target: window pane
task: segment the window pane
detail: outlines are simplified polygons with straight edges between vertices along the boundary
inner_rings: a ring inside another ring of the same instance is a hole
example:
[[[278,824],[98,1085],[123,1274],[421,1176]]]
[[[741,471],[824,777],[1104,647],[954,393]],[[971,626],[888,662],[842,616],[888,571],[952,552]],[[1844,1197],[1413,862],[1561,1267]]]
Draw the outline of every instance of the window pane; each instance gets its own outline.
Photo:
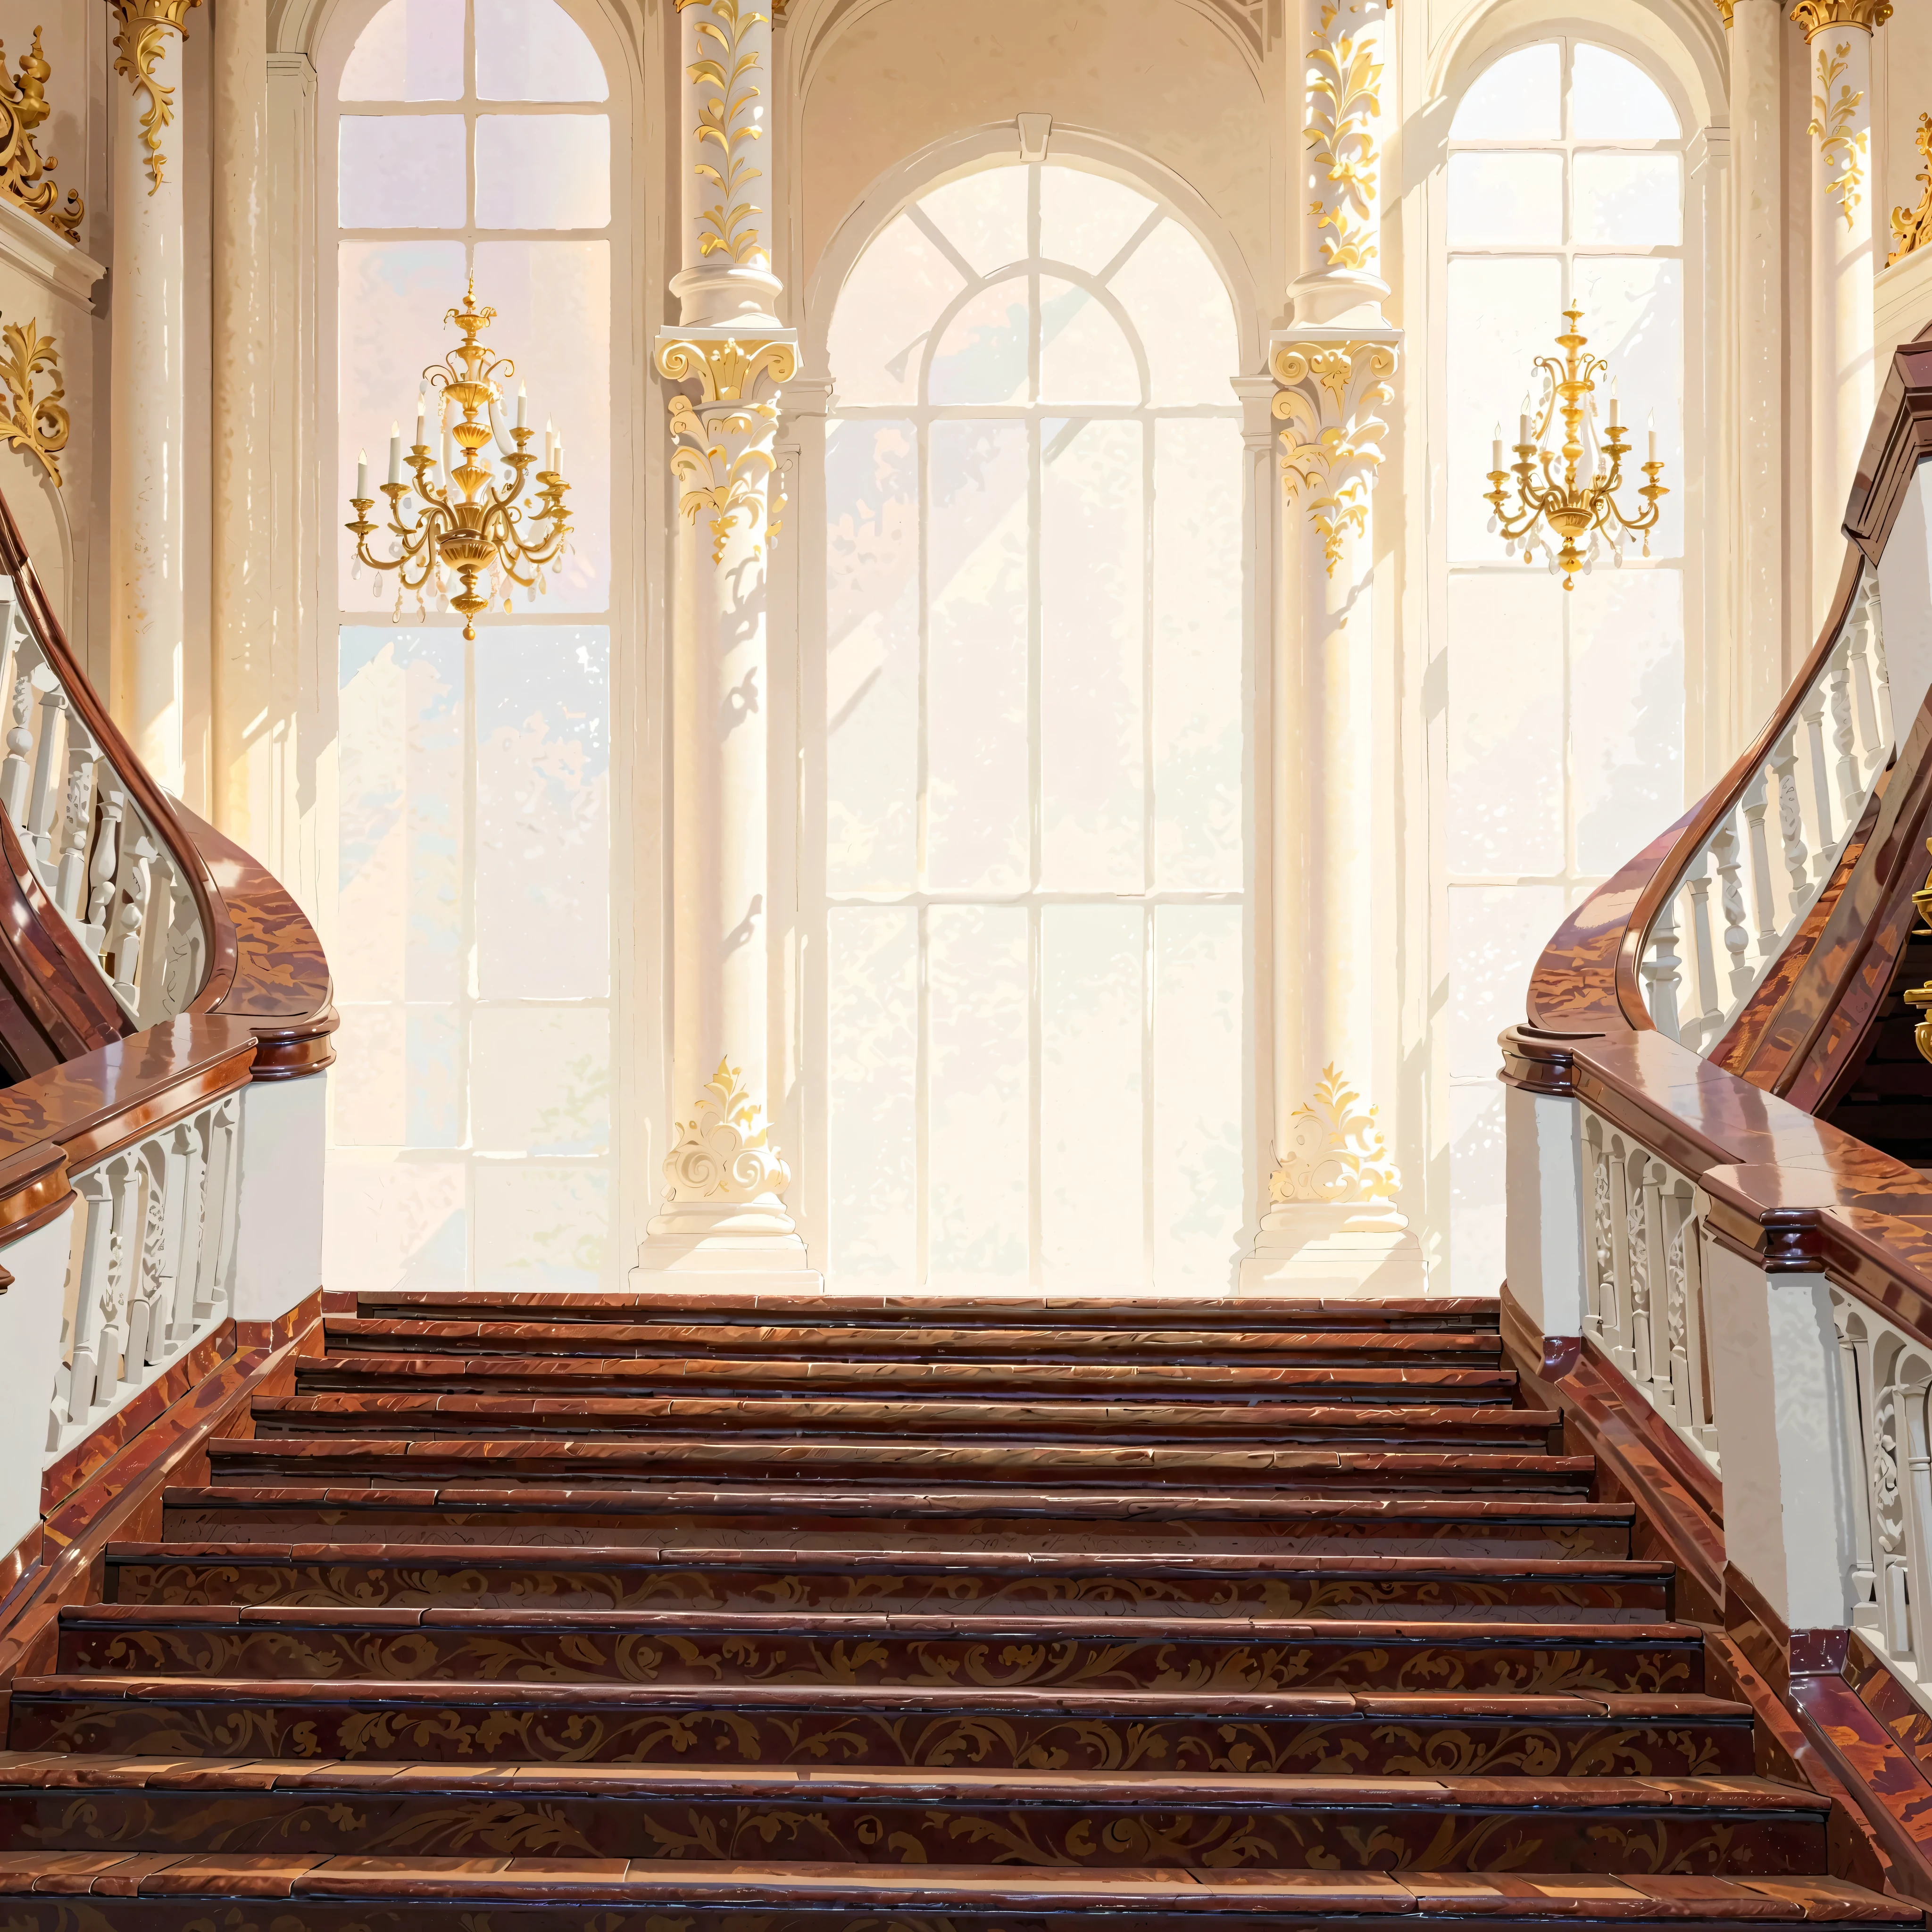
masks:
[[[1451,976],[1448,1018],[1448,1050],[1451,1077],[1493,1076],[1500,1061],[1497,1040],[1501,1030],[1523,1021],[1529,976],[1538,958],[1567,915],[1565,890],[1557,885],[1483,886],[1452,885],[1448,890],[1450,953],[1456,969]]]
[[[1680,260],[1598,257],[1579,259],[1575,266],[1574,284],[1592,352],[1607,356],[1618,386],[1623,421],[1631,428],[1634,448],[1624,460],[1630,484],[1641,483],[1648,418],[1654,413],[1660,457],[1666,466],[1661,480],[1672,493],[1661,500],[1661,519],[1649,542],[1653,556],[1682,556],[1684,545],[1683,338],[1682,264]],[[1641,501],[1630,493],[1624,500],[1634,509]]]
[[[1150,1165],[1154,1199],[1154,1282],[1163,1289],[1222,1293],[1230,1288],[1244,1217],[1243,1044],[1244,910],[1228,906],[1161,906],[1155,914],[1153,1146]]]
[[[1642,154],[1578,153],[1574,159],[1574,238],[1580,244],[1608,244],[1630,246],[1675,245],[1682,240],[1682,187],[1679,158],[1673,154]]]
[[[1574,50],[1570,94],[1572,134],[1578,140],[1676,140],[1682,131],[1678,116],[1660,88],[1634,62],[1601,46],[1582,44]]]
[[[914,810],[917,789],[920,664],[916,431],[910,422],[850,421],[829,424],[826,437],[826,628],[827,886],[832,892],[912,890],[916,881]]]
[[[528,384],[531,424],[554,419],[566,445],[564,464],[572,525],[569,556],[550,571],[548,593],[532,605],[518,598],[517,609],[533,608],[542,614],[604,610],[610,602],[610,248],[603,241],[479,242],[475,250],[477,297],[499,311],[489,339],[517,360],[519,378]]]
[[[1141,400],[1143,386],[1132,350],[1114,317],[1102,303],[1083,289],[1044,276],[1040,282],[1041,341],[1041,400],[1046,401],[1117,402],[1131,405]]]
[[[476,928],[478,991],[484,999],[596,998],[609,990],[608,634],[601,628],[524,626],[481,628],[476,645]],[[546,943],[532,947],[529,936],[539,931]]]
[[[1156,208],[1154,201],[1118,183],[1079,168],[1048,166],[1041,172],[1041,254],[1047,260],[1064,262],[1097,274],[1108,266]]]
[[[556,1156],[593,1156],[606,1151],[609,1144],[610,1018],[605,1009],[482,1007],[471,1021],[473,1144],[480,1150]]]
[[[460,116],[344,116],[340,122],[339,220],[344,228],[455,228],[464,225],[466,211],[464,176],[464,123]]]
[[[1023,907],[934,907],[928,912],[931,1028],[928,1280],[936,1285],[1023,1286],[1028,1279],[1029,1241],[1028,914]]]
[[[1041,915],[1042,1266],[1047,1280],[1069,1285],[1137,1282],[1145,1277],[1143,1040],[1148,915],[1139,906],[1048,905]]]
[[[828,358],[840,404],[860,405],[915,400],[928,332],[940,313],[964,285],[959,272],[917,225],[902,214],[868,246],[842,288],[828,336]]]
[[[934,404],[1016,404],[1030,400],[1028,287],[1024,280],[1010,279],[976,293],[946,326],[934,352],[928,381],[928,400]]]
[[[610,218],[610,128],[603,116],[523,115],[478,116],[476,130],[477,222],[482,226],[499,228],[602,228]]]
[[[1142,650],[1144,647],[1143,429],[1137,422],[1046,419],[1042,424],[1040,542],[1042,741],[1041,812],[1044,883],[1061,890],[1139,891],[1145,884]]]
[[[417,391],[422,368],[442,357],[457,338],[444,315],[461,297],[466,274],[465,250],[460,242],[343,242],[338,248],[338,386],[337,482],[329,522],[346,522],[358,449],[369,452],[374,481],[386,476],[387,439],[392,425],[412,436]],[[346,540],[334,549],[338,608],[348,610],[390,610],[397,595],[397,578],[365,570],[355,578],[353,556]],[[393,540],[371,539],[377,556],[392,554]],[[387,500],[377,495],[377,510],[386,512]]]
[[[836,1274],[908,1286],[916,1281],[918,1198],[916,1174],[919,914],[911,908],[833,908],[827,922],[827,1079],[830,1149],[830,1202]]]
[[[591,1291],[613,1286],[610,1256],[608,1175],[602,1171],[549,1168],[499,1162],[478,1168],[476,1188],[476,1288],[485,1293]]]
[[[1559,46],[1552,41],[1523,48],[1505,56],[1486,69],[1467,89],[1450,127],[1450,138],[1458,140],[1555,139],[1561,136]]]
[[[1586,874],[1611,873],[1678,817],[1684,805],[1682,764],[1684,700],[1681,573],[1677,570],[1616,570],[1599,565],[1571,593],[1571,678],[1578,868]]]
[[[1028,169],[1006,165],[982,171],[945,185],[925,195],[920,203],[920,213],[938,228],[950,244],[981,276],[1023,260],[1027,255]]]
[[[1561,583],[1542,570],[1524,568],[1520,576],[1454,576],[1449,587],[1449,697],[1446,732],[1450,801],[1448,862],[1451,872],[1498,874],[1559,872],[1564,864],[1563,778],[1563,689],[1564,611]]]
[[[1456,1293],[1493,1293],[1504,1277],[1505,1179],[1504,1090],[1498,1082],[1451,1082],[1450,1094],[1451,1144],[1450,1239]]]
[[[1028,601],[1028,461],[1024,424],[940,421],[932,424],[928,523],[929,636],[928,874],[934,889],[1006,891],[1029,884]]]
[[[1560,154],[1538,153],[1452,154],[1448,164],[1448,238],[1450,246],[1558,244],[1563,240],[1562,161]]]
[[[455,1147],[464,1140],[459,1067],[461,1058],[460,1020],[454,1007],[436,1006],[363,1005],[344,1002],[336,1043],[338,1057],[330,1088],[334,1141],[340,1145]]]
[[[457,630],[345,627],[340,634],[338,757],[340,807],[338,928],[329,952],[337,986],[345,1000],[450,1000],[463,992],[464,937],[464,646]]]
[[[1244,719],[1241,521],[1243,497],[1240,428],[1235,422],[1177,418],[1156,424],[1153,722],[1157,878],[1162,886],[1240,890],[1243,887]]]
[[[443,1292],[468,1288],[467,1167],[457,1160],[389,1162],[338,1149],[331,1154],[325,1200],[325,1280],[352,1282],[367,1292],[396,1288]]]
[[[605,100],[609,92],[603,68],[584,32],[554,0],[476,0],[477,95],[488,100],[572,102]]]
[[[1170,218],[1142,243],[1108,286],[1125,308],[1146,352],[1151,373],[1152,400],[1156,405],[1227,404],[1232,400],[1231,376],[1241,368],[1233,308],[1221,276],[1193,234]]]
[[[388,0],[361,32],[345,64],[338,92],[340,100],[416,101],[461,99],[464,92],[462,64],[465,20],[464,0]]]
[[[1493,438],[1499,425],[1505,445],[1504,464],[1512,464],[1522,395],[1530,381],[1533,358],[1555,352],[1554,338],[1560,325],[1561,264],[1556,258],[1452,260],[1448,268],[1448,553],[1454,560],[1503,558],[1503,538],[1486,530],[1491,510],[1485,500]]]

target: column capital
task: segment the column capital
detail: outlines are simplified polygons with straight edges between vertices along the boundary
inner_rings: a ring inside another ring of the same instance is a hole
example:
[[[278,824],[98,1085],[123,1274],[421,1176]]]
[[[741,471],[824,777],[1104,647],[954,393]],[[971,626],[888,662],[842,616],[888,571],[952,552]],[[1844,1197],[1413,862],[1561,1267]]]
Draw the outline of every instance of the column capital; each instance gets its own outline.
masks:
[[[169,27],[185,36],[187,14],[202,4],[202,0],[110,0],[125,26],[139,27],[144,25]]]
[[[1894,9],[1890,0],[1797,0],[1790,16],[1802,30],[1808,43],[1822,32],[1855,28],[1870,34],[1892,16]]]
[[[754,400],[767,380],[774,386],[784,384],[796,375],[798,365],[796,332],[791,331],[739,332],[727,328],[680,328],[661,331],[655,356],[659,374],[673,382],[698,382],[700,406]]]

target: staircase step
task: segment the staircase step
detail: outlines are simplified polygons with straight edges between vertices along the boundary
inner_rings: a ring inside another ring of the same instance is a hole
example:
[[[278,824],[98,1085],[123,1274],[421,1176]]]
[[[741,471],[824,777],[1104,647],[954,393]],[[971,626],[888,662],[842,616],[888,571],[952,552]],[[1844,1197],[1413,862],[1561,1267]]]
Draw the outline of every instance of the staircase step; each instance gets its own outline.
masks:
[[[768,1328],[795,1324],[868,1328],[1018,1327],[1030,1330],[1069,1325],[1111,1330],[1246,1329],[1268,1334],[1342,1330],[1498,1332],[1499,1304],[1493,1297],[1382,1299],[1249,1297],[966,1295],[941,1298],[838,1293],[746,1294],[736,1292],[615,1291],[452,1294],[396,1289],[358,1296],[356,1312],[363,1319],[525,1320],[548,1326],[580,1321],[627,1321],[670,1328],[702,1324]]]
[[[542,1857],[369,1858],[279,1852],[250,1857],[109,1852],[0,1854],[0,1894],[10,1900],[10,1925],[37,1932],[196,1932],[257,1922],[230,1917],[237,1897],[293,1904],[299,1916],[276,1913],[272,1924],[292,1932],[556,1932],[560,1912],[606,1932],[837,1932],[860,1925],[898,1932],[1049,1932],[1104,1913],[1109,1932],[1254,1932],[1324,1922],[1360,1932],[1478,1927],[1513,1920],[1640,1932],[1687,1924],[1718,1932],[1777,1924],[1829,1922],[1853,1932],[1923,1923],[1918,1907],[1825,1878],[1438,1873],[1356,1874],[1216,1869],[1018,1869],[1015,1865],[871,1867],[824,1863],[711,1864],[620,1858],[594,1862]],[[84,1921],[62,1900],[86,1898]]]
[[[1586,1496],[1594,1480],[1594,1459],[1527,1450],[1402,1450],[1323,1444],[1274,1449],[1217,1444],[1032,1443],[954,1438],[916,1429],[890,1439],[823,1433],[794,1439],[746,1437],[728,1429],[717,1434],[562,1440],[466,1436],[221,1438],[208,1444],[212,1480],[218,1484],[348,1484],[368,1487],[488,1482],[492,1486],[519,1484],[628,1486],[651,1478],[808,1480],[817,1485],[874,1481],[892,1485],[1010,1484],[1046,1476],[1057,1486],[1163,1484],[1256,1484],[1275,1494],[1338,1496],[1361,1488],[1378,1496],[1520,1493]]]
[[[940,1489],[748,1483],[727,1486],[670,1484],[604,1489],[450,1484],[384,1488],[328,1484],[170,1488],[163,1492],[164,1528],[169,1538],[291,1540],[290,1528],[339,1531],[344,1540],[370,1540],[373,1528],[408,1531],[415,1542],[577,1540],[595,1529],[601,1542],[690,1540],[694,1532],[748,1546],[754,1537],[795,1546],[819,1537],[898,1549],[915,1538],[998,1539],[1006,1545],[1046,1549],[1062,1540],[1087,1551],[1168,1547],[1396,1553],[1431,1541],[1453,1540],[1459,1553],[1628,1556],[1630,1506],[1550,1497],[1400,1498],[1382,1502],[1282,1496],[1264,1490]]]
[[[1208,1766],[1160,1772],[688,1768],[398,1764],[378,1758],[275,1766],[243,1748],[224,1763],[184,1753],[147,1766],[130,1758],[0,1762],[0,1826],[11,1844],[100,1832],[118,1848],[177,1851],[191,1820],[218,1842],[205,1850],[424,1856],[538,1845],[552,1854],[596,1858],[638,1855],[783,1867],[796,1860],[930,1868],[986,1855],[1039,1867],[1213,1868],[1231,1860],[1277,1870],[1527,1868],[1551,1872],[1614,1872],[1634,1856],[1667,1871],[1710,1870],[1721,1856],[1733,1876],[1801,1875],[1824,1868],[1828,1802],[1811,1792],[1750,1778],[1584,1778],[1548,1783],[1476,1777],[1217,1776]]]
[[[534,1434],[709,1433],[728,1428],[734,1438],[866,1433],[943,1438],[963,1431],[974,1440],[1026,1442],[1097,1436],[1115,1444],[1232,1439],[1278,1446],[1346,1440],[1359,1448],[1555,1450],[1561,1447],[1561,1414],[1528,1408],[1438,1405],[1424,1393],[1408,1405],[1257,1402],[1228,1404],[824,1396],[804,1391],[771,1396],[561,1397],[411,1393],[385,1396],[381,1410],[372,1414],[366,1394],[339,1393],[258,1398],[254,1406],[256,1437],[304,1435],[486,1435],[502,1438]]]
[[[706,1609],[1034,1610],[1106,1611],[1118,1621],[1175,1613],[1222,1619],[1344,1614],[1354,1619],[1451,1616],[1463,1628],[1532,1616],[1545,1625],[1664,1620],[1670,1606],[1670,1564],[1595,1557],[1347,1555],[1252,1556],[1122,1554],[1099,1562],[1090,1552],[1030,1553],[1008,1549],[907,1550],[590,1547],[544,1550],[516,1546],[264,1542],[110,1545],[105,1562],[108,1599],[122,1604],[469,1606],[567,1610],[694,1606]]]
[[[1143,1616],[1132,1621],[1103,1616],[800,1610],[572,1612],[551,1610],[232,1608],[114,1605],[70,1606],[60,1613],[58,1671],[65,1677],[92,1672],[277,1679],[638,1683],[713,1688],[740,1679],[749,1684],[854,1684],[1160,1690],[1162,1692],[1399,1690],[1432,1694],[1684,1696],[1704,1690],[1702,1631],[1693,1624],[1490,1624],[1472,1631],[1455,1623],[1255,1621]]]

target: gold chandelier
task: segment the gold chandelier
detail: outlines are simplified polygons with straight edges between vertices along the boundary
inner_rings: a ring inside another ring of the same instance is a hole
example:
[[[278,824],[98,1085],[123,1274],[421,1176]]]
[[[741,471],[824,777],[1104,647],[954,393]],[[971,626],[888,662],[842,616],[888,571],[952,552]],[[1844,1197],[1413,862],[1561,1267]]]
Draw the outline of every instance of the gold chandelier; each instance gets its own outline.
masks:
[[[1532,368],[1542,379],[1540,398],[1524,397],[1514,466],[1505,470],[1500,424],[1492,445],[1489,530],[1505,537],[1506,554],[1533,563],[1540,544],[1552,574],[1562,573],[1565,591],[1573,589],[1576,575],[1591,571],[1601,544],[1608,543],[1615,563],[1621,566],[1624,547],[1641,538],[1643,555],[1649,555],[1648,534],[1659,520],[1664,487],[1653,416],[1648,432],[1648,459],[1641,466],[1646,480],[1634,493],[1645,500],[1642,510],[1628,514],[1616,499],[1624,479],[1622,460],[1630,448],[1612,383],[1605,434],[1598,430],[1594,396],[1597,378],[1609,374],[1606,358],[1582,353],[1588,339],[1580,332],[1581,308],[1574,305],[1562,312],[1568,327],[1555,338],[1564,356],[1537,357]],[[1507,485],[1513,475],[1517,501],[1510,508]],[[1560,445],[1551,440],[1559,417],[1563,435]]]
[[[442,363],[426,368],[418,394],[416,440],[406,460],[414,481],[404,482],[401,434],[392,424],[386,496],[398,554],[386,559],[372,552],[366,454],[359,458],[353,520],[345,526],[356,536],[358,564],[399,574],[394,616],[400,618],[405,592],[415,593],[418,616],[428,614],[425,594],[434,580],[437,602],[464,616],[465,639],[475,640],[474,618],[491,607],[496,585],[504,585],[503,610],[512,610],[512,584],[539,595],[548,587],[547,568],[566,553],[569,523],[561,469],[562,439],[547,426],[544,452],[532,499],[521,503],[528,471],[539,459],[527,447],[534,434],[526,425],[527,396],[520,385],[514,428],[501,427],[502,382],[515,373],[512,361],[496,356],[478,338],[496,316],[494,309],[475,308],[473,279],[460,306],[446,313],[463,338]],[[440,458],[427,440],[426,420],[431,390],[440,395],[442,430]],[[494,440],[504,470],[495,470],[481,452]],[[412,491],[422,506],[406,521],[404,504]],[[496,582],[481,592],[477,581],[488,572]],[[460,421],[450,422],[451,405],[460,408]],[[452,572],[460,586],[451,595]]]

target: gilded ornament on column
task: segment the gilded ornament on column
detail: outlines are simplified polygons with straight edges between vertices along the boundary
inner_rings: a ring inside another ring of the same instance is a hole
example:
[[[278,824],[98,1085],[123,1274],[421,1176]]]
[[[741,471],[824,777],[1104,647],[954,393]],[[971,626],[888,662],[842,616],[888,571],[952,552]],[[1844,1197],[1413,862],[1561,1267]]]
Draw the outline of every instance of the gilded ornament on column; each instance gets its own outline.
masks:
[[[670,465],[682,484],[679,509],[692,521],[708,513],[714,562],[721,562],[732,534],[741,523],[748,526],[754,557],[762,553],[764,537],[757,527],[762,519],[772,532],[763,490],[776,466],[770,446],[778,414],[775,388],[796,373],[796,351],[788,340],[678,340],[662,344],[657,358],[661,374],[674,382],[696,380],[700,389],[698,400],[674,393],[668,404],[674,445]],[[772,393],[758,393],[768,382]]]
[[[22,324],[8,324],[1,331],[0,384],[4,384],[8,401],[0,413],[0,441],[36,458],[57,487],[63,482],[56,456],[68,446],[70,417],[62,404],[64,394],[56,339],[40,334],[36,320]],[[43,374],[49,378],[49,387],[37,398],[34,388]]]
[[[58,159],[50,156],[44,160],[37,151],[36,134],[51,112],[45,99],[44,84],[52,70],[42,55],[40,27],[34,27],[30,52],[20,58],[17,87],[4,73],[4,50],[0,50],[0,191],[69,242],[76,243],[84,210],[80,196],[71,190],[63,196],[49,176],[58,168]]]
[[[782,1195],[791,1178],[788,1164],[769,1145],[768,1129],[758,1124],[760,1108],[742,1084],[740,1071],[729,1066],[728,1055],[699,1097],[692,1120],[679,1124],[679,1138],[664,1161],[668,1200],[676,1202],[751,1201],[769,1195]]]
[[[1289,1147],[1280,1151],[1270,1184],[1270,1198],[1276,1203],[1301,1202],[1340,1204],[1393,1201],[1400,1192],[1400,1177],[1377,1122],[1376,1106],[1367,1104],[1333,1063],[1326,1066],[1312,1101],[1295,1110]]]
[[[1853,225],[1856,210],[1862,200],[1868,136],[1864,130],[1852,131],[1864,94],[1840,84],[1850,63],[1850,44],[1820,47],[1817,57],[1818,92],[1814,97],[1814,114],[1807,132],[1819,141],[1821,159],[1828,174],[1836,173],[1826,185],[1826,196],[1840,202],[1848,228]]]
[[[1826,32],[1840,28],[1858,28],[1870,34],[1892,16],[1894,10],[1891,0],[1797,0],[1790,16],[1803,30],[1808,41]]]
[[[1732,25],[1734,7],[1733,0],[1716,0],[1724,26],[1728,28]]]
[[[1323,7],[1318,34],[1308,52],[1306,142],[1335,193],[1332,205],[1318,198],[1309,206],[1318,227],[1333,230],[1334,238],[1321,241],[1324,262],[1330,268],[1366,270],[1372,266],[1378,254],[1373,217],[1380,157],[1373,130],[1380,113],[1379,90],[1383,66],[1375,59],[1373,43],[1340,28],[1340,8],[1330,0]]]
[[[113,70],[147,97],[148,105],[140,119],[141,139],[148,153],[147,165],[151,180],[150,196],[158,192],[164,176],[166,158],[160,146],[162,133],[172,122],[175,88],[156,80],[154,74],[169,32],[184,38],[186,15],[201,0],[115,0],[123,24],[114,41],[118,51]]]
[[[1924,190],[1916,210],[1901,206],[1894,208],[1891,216],[1892,230],[1898,244],[1887,256],[1888,267],[1932,241],[1932,113],[1921,113],[1916,144],[1917,150],[1926,165],[1916,178]]]
[[[762,96],[754,79],[761,65],[758,53],[744,45],[755,27],[766,23],[769,16],[740,5],[740,0],[676,0],[680,14],[694,4],[704,8],[706,16],[698,24],[698,38],[716,43],[717,55],[695,61],[686,70],[690,81],[705,92],[695,134],[700,146],[715,142],[720,152],[717,164],[700,160],[694,172],[713,184],[718,199],[700,214],[701,258],[724,253],[737,266],[770,270],[770,256],[756,219],[763,211],[747,197],[749,184],[763,176],[750,163],[751,144],[762,139],[764,129],[755,124],[755,104]]]
[[[1392,379],[1398,361],[1394,347],[1384,343],[1346,341],[1323,345],[1282,344],[1274,352],[1271,368],[1280,388],[1272,404],[1274,416],[1285,424],[1281,468],[1286,494],[1290,502],[1306,492],[1310,519],[1323,538],[1328,573],[1332,578],[1350,530],[1359,536],[1366,531],[1370,483],[1384,457],[1380,444],[1388,426],[1377,412],[1393,398]]]

